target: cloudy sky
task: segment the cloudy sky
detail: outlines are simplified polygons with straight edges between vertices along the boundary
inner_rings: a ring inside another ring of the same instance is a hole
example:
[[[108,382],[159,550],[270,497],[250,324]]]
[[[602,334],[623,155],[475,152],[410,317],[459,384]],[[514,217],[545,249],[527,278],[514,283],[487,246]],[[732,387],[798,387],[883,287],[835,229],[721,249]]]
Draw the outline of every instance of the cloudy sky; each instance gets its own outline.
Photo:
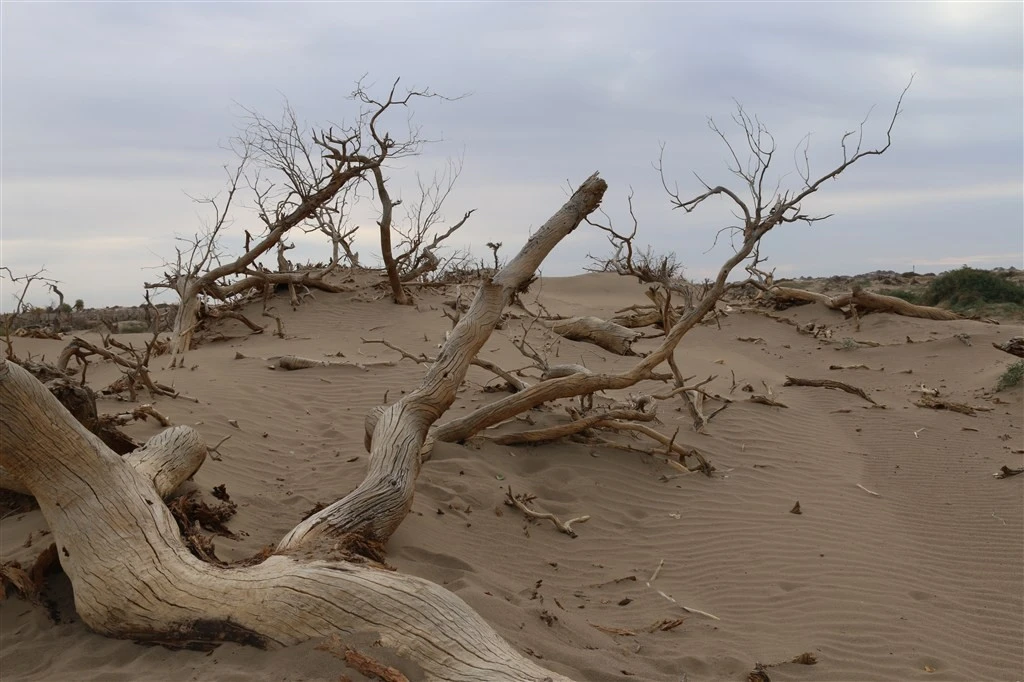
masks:
[[[620,222],[632,186],[643,240],[661,251],[675,251],[692,277],[708,276],[729,253],[727,242],[711,249],[714,233],[730,220],[721,203],[687,215],[671,209],[652,164],[664,142],[667,173],[685,195],[700,193],[694,172],[714,183],[731,182],[724,147],[706,127],[708,115],[726,126],[736,100],[761,118],[776,136],[782,170],[792,172],[792,149],[811,132],[812,171],[837,162],[841,134],[855,127],[874,104],[865,141],[880,142],[895,101],[912,73],[917,74],[887,155],[864,160],[814,197],[805,208],[836,216],[813,227],[794,224],[769,235],[763,249],[781,275],[852,274],[877,269],[937,271],[961,265],[1022,267],[1024,211],[1024,60],[1022,3],[373,3],[2,3],[2,264],[20,273],[46,267],[68,296],[95,305],[138,303],[143,281],[159,279],[161,260],[173,254],[175,235],[189,235],[200,227],[203,214],[187,195],[212,195],[223,187],[223,167],[234,159],[223,147],[236,131],[242,106],[276,117],[286,97],[305,123],[345,122],[357,112],[347,95],[362,74],[383,89],[393,78],[466,99],[417,103],[413,114],[425,137],[441,140],[393,171],[397,195],[412,196],[412,174],[440,168],[448,157],[463,157],[464,173],[445,211],[452,219],[478,208],[456,244],[474,246],[498,239],[511,251],[562,203],[567,187],[598,169],[611,185],[604,206]],[[574,274],[586,264],[586,254],[608,252],[602,234],[590,227],[576,233],[545,263],[545,275]],[[327,239],[300,238],[297,258],[327,259]],[[357,244],[366,261],[380,253],[368,228]],[[257,228],[254,215],[242,209],[231,229]],[[12,286],[3,282],[2,306],[10,307]]]

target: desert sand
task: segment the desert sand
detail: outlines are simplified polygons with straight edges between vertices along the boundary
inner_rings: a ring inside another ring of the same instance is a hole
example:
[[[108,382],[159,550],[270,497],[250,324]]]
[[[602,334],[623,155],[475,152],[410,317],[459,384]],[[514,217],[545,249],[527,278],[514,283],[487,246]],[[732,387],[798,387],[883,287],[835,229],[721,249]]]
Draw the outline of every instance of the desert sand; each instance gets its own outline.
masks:
[[[707,388],[735,400],[698,435],[681,401],[660,404],[657,428],[705,454],[716,469],[713,475],[685,474],[650,455],[569,442],[511,447],[478,440],[465,445],[439,444],[419,477],[413,511],[387,545],[388,561],[400,571],[441,583],[470,604],[510,642],[552,670],[584,681],[742,680],[761,661],[773,680],[1021,680],[1024,674],[1024,476],[993,478],[1000,466],[1024,467],[1024,388],[992,391],[1011,357],[991,346],[1021,333],[1020,324],[920,320],[877,313],[862,317],[860,332],[839,313],[813,303],[771,314],[798,322],[827,324],[835,336],[880,343],[851,349],[800,333],[790,324],[739,309],[688,334],[675,353],[684,375],[718,376]],[[419,291],[417,306],[395,306],[371,289],[339,294],[322,294],[293,311],[280,299],[286,338],[252,334],[232,320],[221,328],[235,339],[190,351],[185,369],[165,370],[166,358],[153,359],[157,377],[200,402],[159,398],[154,404],[175,424],[194,425],[210,444],[232,436],[195,476],[194,487],[206,493],[221,483],[240,508],[228,525],[239,539],[216,538],[217,555],[227,561],[245,558],[276,542],[317,504],[333,502],[354,487],[364,476],[363,419],[369,410],[415,386],[426,369],[362,338],[382,338],[411,352],[435,353],[452,323],[440,313],[446,292]],[[57,621],[43,608],[11,596],[0,607],[0,672],[4,680],[310,680],[365,679],[313,642],[268,652],[227,643],[211,652],[176,651],[98,636],[77,620],[68,579],[58,574],[49,580]],[[641,286],[610,273],[544,279],[531,290],[552,313],[603,316],[645,300]],[[49,544],[40,512],[11,513],[0,522],[0,560],[29,563]],[[534,505],[563,519],[589,514],[574,539],[503,504],[506,487],[537,496]],[[564,339],[551,353],[598,371],[626,368],[636,360]],[[474,366],[457,402],[441,422],[503,395],[481,390],[495,378]],[[527,364],[509,340],[519,329],[513,323],[493,335],[480,356],[511,369]],[[273,358],[287,354],[347,360],[367,367],[318,367],[292,372],[273,369]],[[973,416],[915,406],[922,383],[955,402],[986,408]],[[843,391],[783,385],[787,376],[841,380],[862,388],[881,408]],[[19,339],[18,353],[55,359],[67,341]],[[416,670],[370,640],[359,648],[416,679]],[[540,427],[566,419],[561,402],[528,414]],[[108,363],[93,363],[88,383],[103,387],[120,374]],[[746,383],[764,393],[766,383],[785,408],[749,402]],[[141,441],[161,430],[151,421],[125,427]],[[119,412],[131,404],[100,399],[100,412]],[[818,659],[814,666],[786,662],[807,651]],[[631,392],[664,391],[664,385],[646,381]],[[830,365],[865,365],[867,369],[829,370]],[[645,351],[658,341],[641,339],[634,348]],[[655,626],[684,619],[665,631]]]

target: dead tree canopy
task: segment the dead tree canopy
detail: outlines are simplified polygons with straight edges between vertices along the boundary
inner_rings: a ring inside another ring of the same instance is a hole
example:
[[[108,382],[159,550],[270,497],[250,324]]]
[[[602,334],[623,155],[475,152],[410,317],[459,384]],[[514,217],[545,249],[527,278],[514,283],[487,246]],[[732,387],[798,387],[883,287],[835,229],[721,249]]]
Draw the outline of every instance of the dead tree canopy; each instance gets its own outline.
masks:
[[[325,277],[339,264],[338,248],[345,249],[354,265],[358,258],[350,250],[353,231],[347,228],[345,216],[359,184],[366,181],[373,189],[382,209],[379,221],[382,257],[397,302],[409,300],[401,286],[400,262],[392,254],[392,210],[401,203],[392,199],[386,176],[388,165],[420,152],[424,142],[412,128],[403,139],[388,131],[389,113],[408,108],[413,100],[427,98],[445,99],[426,89],[411,89],[399,96],[395,80],[386,99],[374,99],[360,83],[351,97],[360,108],[354,122],[341,128],[307,129],[287,104],[281,120],[271,120],[252,110],[246,111],[244,131],[231,142],[239,160],[237,166],[228,172],[227,189],[219,196],[196,200],[210,207],[211,217],[207,226],[191,238],[183,239],[161,282],[147,283],[146,288],[169,288],[181,298],[171,335],[172,367],[180,365],[202,315],[201,298],[222,303],[254,290],[287,284],[293,304],[299,304],[298,288],[338,291]],[[276,271],[259,265],[259,259],[276,247],[286,250],[283,239],[295,228],[326,233],[332,240],[334,254],[328,267],[297,271],[279,260]],[[438,219],[438,210],[451,188],[438,184],[435,192],[425,194],[436,204],[415,236],[407,271],[415,276],[430,269],[427,262],[417,262],[417,258],[430,260],[436,246],[466,221],[469,215],[432,242],[423,242]],[[226,255],[222,240],[247,189],[262,225],[260,230],[245,230],[245,252],[236,258]]]
[[[862,159],[883,154],[891,147],[893,129],[902,110],[903,98],[910,87],[909,83],[899,97],[885,132],[885,144],[866,148],[863,143],[866,118],[858,128],[843,135],[840,140],[841,160],[821,175],[812,174],[806,152],[797,169],[802,184],[793,189],[783,190],[770,178],[778,154],[775,140],[762,122],[739,107],[734,121],[741,132],[742,146],[736,144],[710,119],[709,126],[725,145],[730,157],[730,170],[742,182],[739,191],[720,184],[713,186],[697,176],[706,191],[693,198],[684,198],[679,188],[669,184],[664,171],[664,147],[657,165],[663,185],[673,207],[690,214],[706,201],[715,198],[725,199],[735,210],[741,224],[722,229],[734,239],[733,253],[722,265],[713,281],[707,283],[699,298],[667,330],[661,344],[628,370],[617,373],[577,373],[541,382],[439,426],[432,434],[437,441],[462,442],[486,429],[546,402],[609,390],[629,388],[644,380],[659,378],[656,369],[664,363],[674,364],[675,349],[685,335],[705,318],[733,285],[728,284],[730,273],[744,262],[755,269],[760,261],[759,246],[762,238],[776,227],[793,223],[813,224],[829,217],[805,212],[803,202]],[[613,244],[631,250],[635,229],[630,234],[614,232]],[[612,262],[626,268],[633,261],[628,250],[626,257],[619,253]],[[678,383],[682,378],[676,368],[671,367]]]
[[[367,478],[352,493],[302,522],[280,542],[275,553],[256,565],[226,568],[203,562],[188,551],[160,494],[166,483],[150,467],[123,460],[87,431],[29,374],[15,364],[0,360],[0,436],[4,444],[0,465],[35,496],[52,532],[62,565],[71,581],[80,618],[93,630],[111,636],[180,644],[231,641],[262,647],[277,647],[372,627],[382,643],[415,660],[430,680],[563,680],[517,652],[458,597],[435,584],[358,562],[358,547],[384,544],[409,512],[420,463],[420,450],[431,424],[451,405],[471,363],[501,318],[502,310],[531,278],[548,253],[598,206],[607,186],[595,173],[533,237],[513,260],[480,288],[471,307],[452,332],[418,388],[384,410],[375,426]],[[171,435],[147,447],[164,464],[194,462],[195,431],[176,426]]]

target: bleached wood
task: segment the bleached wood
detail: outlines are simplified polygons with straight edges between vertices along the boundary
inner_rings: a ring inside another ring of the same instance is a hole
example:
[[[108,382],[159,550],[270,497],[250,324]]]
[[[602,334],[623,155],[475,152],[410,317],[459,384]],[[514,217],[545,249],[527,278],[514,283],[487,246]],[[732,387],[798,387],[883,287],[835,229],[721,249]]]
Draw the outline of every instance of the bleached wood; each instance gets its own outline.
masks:
[[[366,478],[352,493],[302,522],[279,543],[278,551],[286,551],[323,542],[329,545],[347,533],[356,532],[378,541],[386,541],[411,509],[415,481],[420,465],[420,453],[429,428],[451,405],[470,365],[500,320],[502,312],[517,292],[530,281],[536,270],[554,247],[580,224],[599,204],[607,185],[596,174],[582,184],[565,205],[532,236],[517,255],[490,280],[481,284],[470,308],[461,318],[420,385],[397,402],[381,411],[377,409],[367,421],[370,459]]]
[[[619,355],[633,355],[631,348],[633,342],[643,334],[615,323],[591,316],[587,316],[553,321],[543,321],[541,322],[555,333],[570,340],[592,343],[606,350]]]
[[[0,464],[36,497],[53,533],[62,565],[72,583],[79,616],[95,631],[113,636],[158,641],[235,641],[264,647],[281,646],[372,627],[383,644],[414,660],[431,680],[563,680],[519,654],[458,597],[428,581],[326,557],[352,532],[377,541],[386,540],[408,512],[427,429],[451,404],[470,364],[499,321],[503,309],[529,280],[549,252],[599,205],[607,184],[594,174],[491,281],[485,283],[418,388],[383,411],[375,425],[368,477],[353,493],[299,525],[279,544],[277,553],[258,565],[227,569],[202,562],[186,549],[173,518],[154,487],[183,469],[155,465],[160,452],[199,452],[182,426],[153,441],[135,462],[119,457],[83,427],[24,369],[0,360]]]

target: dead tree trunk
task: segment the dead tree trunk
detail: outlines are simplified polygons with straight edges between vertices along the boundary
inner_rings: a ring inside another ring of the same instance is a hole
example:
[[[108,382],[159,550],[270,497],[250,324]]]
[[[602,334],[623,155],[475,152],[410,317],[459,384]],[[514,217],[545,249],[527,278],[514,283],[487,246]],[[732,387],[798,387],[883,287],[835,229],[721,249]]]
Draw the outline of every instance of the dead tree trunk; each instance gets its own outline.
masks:
[[[1018,337],[1014,337],[1000,344],[993,342],[993,346],[998,349],[1016,356],[1024,358],[1024,337]]]
[[[899,298],[864,291],[860,286],[854,286],[850,298],[851,304],[866,310],[891,313],[905,316],[944,321],[965,319],[960,315],[947,309],[912,304]]]
[[[618,355],[635,355],[631,348],[632,344],[642,336],[641,332],[634,331],[613,322],[606,321],[596,317],[589,316],[541,322],[556,334],[570,340],[592,343],[602,348]]]
[[[199,322],[200,312],[199,287],[193,286],[189,282],[181,284],[178,289],[179,301],[172,329],[170,341],[171,367],[176,367],[178,362],[183,362],[184,356],[190,348],[195,330]]]
[[[381,168],[379,166],[372,169],[376,184],[378,197],[381,207],[381,216],[378,224],[380,237],[382,258],[395,304],[406,305],[410,303],[408,295],[404,290],[398,270],[398,266],[393,255],[392,234],[393,210],[398,203],[391,199]]]
[[[344,556],[354,537],[384,543],[409,511],[420,462],[419,452],[430,426],[451,404],[471,362],[498,323],[503,308],[530,279],[549,251],[598,206],[607,185],[595,175],[582,185],[562,209],[528,241],[516,258],[481,287],[469,312],[463,316],[419,387],[383,412],[376,425],[367,479],[350,495],[303,522],[279,544],[277,552],[260,564],[229,569],[202,562],[186,549],[170,511],[160,501],[158,476],[117,456],[81,426],[25,369],[0,360],[0,464],[35,496],[52,531],[62,565],[73,584],[76,606],[83,622],[99,633],[117,637],[173,643],[232,641],[262,647],[285,646],[338,633],[374,630],[383,644],[416,661],[429,680],[563,680],[518,653],[459,598],[428,581],[330,557]],[[169,443],[158,451],[174,461],[183,453]]]
[[[788,287],[776,286],[765,289],[777,300],[790,302],[809,303],[817,302],[833,310],[840,310],[851,303],[851,294],[846,294],[836,297],[832,297],[816,292]]]

